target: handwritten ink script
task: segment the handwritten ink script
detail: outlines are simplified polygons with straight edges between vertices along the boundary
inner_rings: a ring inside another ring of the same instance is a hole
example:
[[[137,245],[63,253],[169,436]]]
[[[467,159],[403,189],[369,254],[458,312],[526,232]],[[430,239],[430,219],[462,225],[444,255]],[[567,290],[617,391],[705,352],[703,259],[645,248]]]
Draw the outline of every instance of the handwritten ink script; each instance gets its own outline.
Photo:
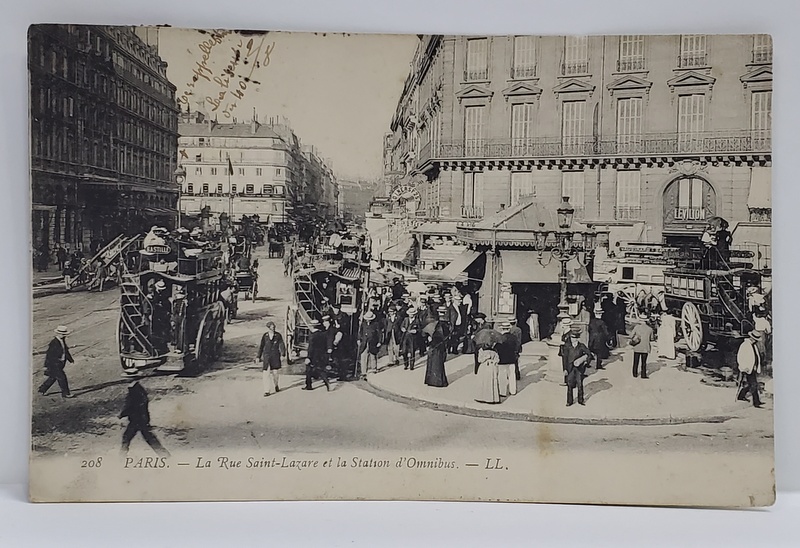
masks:
[[[266,43],[267,34],[258,39],[248,38],[240,38],[235,45],[230,47],[231,56],[222,68],[215,69],[212,57],[217,47],[223,44],[224,40],[232,31],[216,30],[210,33],[208,38],[199,43],[197,47],[201,54],[192,70],[192,80],[186,84],[186,88],[178,98],[179,103],[188,105],[191,97],[197,95],[203,96],[204,103],[210,107],[211,112],[220,112],[224,118],[232,118],[234,110],[245,96],[249,85],[257,85],[261,83],[253,79],[253,74],[257,69],[269,66],[275,43]],[[210,91],[200,93],[201,83],[203,88],[210,88]]]

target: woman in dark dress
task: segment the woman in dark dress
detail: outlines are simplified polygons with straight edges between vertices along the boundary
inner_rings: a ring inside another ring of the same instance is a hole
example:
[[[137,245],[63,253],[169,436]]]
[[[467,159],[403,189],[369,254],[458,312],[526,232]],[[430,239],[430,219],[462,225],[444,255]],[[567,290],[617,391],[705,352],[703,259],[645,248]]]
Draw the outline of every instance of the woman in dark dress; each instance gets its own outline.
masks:
[[[447,356],[447,351],[446,344],[449,338],[450,332],[449,326],[446,321],[440,320],[430,324],[426,327],[428,342],[427,361],[425,379],[425,384],[429,386],[440,387],[448,387],[448,382],[446,376],[444,364]]]

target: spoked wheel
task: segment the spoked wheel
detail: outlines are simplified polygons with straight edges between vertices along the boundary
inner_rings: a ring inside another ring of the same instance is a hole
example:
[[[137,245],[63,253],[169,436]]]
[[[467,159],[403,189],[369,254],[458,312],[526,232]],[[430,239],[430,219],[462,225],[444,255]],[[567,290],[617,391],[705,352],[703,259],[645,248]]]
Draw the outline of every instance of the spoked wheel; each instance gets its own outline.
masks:
[[[220,357],[223,343],[224,331],[225,311],[221,303],[217,303],[217,305],[209,309],[204,316],[198,329],[195,347],[196,362],[199,368],[203,368],[217,360]]]
[[[684,338],[689,349],[694,352],[699,351],[703,343],[703,328],[700,313],[696,305],[690,302],[686,302],[682,307],[681,316],[681,325],[683,332]]]

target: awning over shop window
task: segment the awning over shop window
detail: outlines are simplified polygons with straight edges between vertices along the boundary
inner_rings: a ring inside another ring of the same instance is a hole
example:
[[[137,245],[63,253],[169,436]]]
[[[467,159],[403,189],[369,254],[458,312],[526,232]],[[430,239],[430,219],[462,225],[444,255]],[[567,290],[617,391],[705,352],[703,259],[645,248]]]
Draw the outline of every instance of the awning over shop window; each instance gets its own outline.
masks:
[[[751,182],[747,205],[751,209],[771,209],[771,167],[753,167],[751,174]]]
[[[501,280],[506,283],[559,283],[560,268],[560,261],[554,258],[550,258],[549,254],[544,254],[541,260],[535,251],[516,251],[502,250],[500,254]],[[586,268],[575,259],[571,259],[567,264],[568,283],[592,283],[591,279]]]
[[[431,281],[449,282],[464,281],[466,277],[463,273],[481,254],[480,252],[468,249],[463,251],[460,255],[456,256],[452,262],[443,269],[438,271],[420,271],[420,279],[424,278]]]

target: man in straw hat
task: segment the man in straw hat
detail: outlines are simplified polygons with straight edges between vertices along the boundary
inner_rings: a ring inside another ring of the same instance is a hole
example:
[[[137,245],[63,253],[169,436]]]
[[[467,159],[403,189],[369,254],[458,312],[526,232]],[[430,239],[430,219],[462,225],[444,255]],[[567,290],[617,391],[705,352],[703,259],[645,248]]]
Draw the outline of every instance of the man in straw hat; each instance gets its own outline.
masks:
[[[751,395],[753,406],[757,408],[763,407],[759,395],[759,384],[757,376],[761,371],[763,358],[759,349],[759,343],[763,335],[760,331],[752,330],[749,333],[747,338],[742,341],[737,353],[737,363],[740,374],[739,388],[737,392],[737,400],[747,401],[747,393]]]
[[[580,341],[582,330],[581,324],[571,323],[568,336],[562,347],[562,356],[564,361],[566,372],[567,394],[567,406],[573,405],[573,391],[577,386],[577,397],[579,405],[585,405],[584,394],[584,386],[583,381],[586,368],[592,357],[591,353],[586,345]]]
[[[40,394],[45,395],[51,386],[57,382],[61,391],[63,398],[72,398],[70,391],[68,381],[64,370],[67,362],[74,363],[74,359],[71,355],[66,339],[70,332],[66,326],[60,325],[55,331],[55,336],[51,341],[47,350],[44,363],[46,379],[38,390]]]
[[[360,364],[361,369],[360,374],[361,378],[365,379],[370,372],[377,372],[377,358],[381,345],[381,340],[382,336],[380,323],[377,319],[376,314],[370,310],[364,314],[359,336]]]

